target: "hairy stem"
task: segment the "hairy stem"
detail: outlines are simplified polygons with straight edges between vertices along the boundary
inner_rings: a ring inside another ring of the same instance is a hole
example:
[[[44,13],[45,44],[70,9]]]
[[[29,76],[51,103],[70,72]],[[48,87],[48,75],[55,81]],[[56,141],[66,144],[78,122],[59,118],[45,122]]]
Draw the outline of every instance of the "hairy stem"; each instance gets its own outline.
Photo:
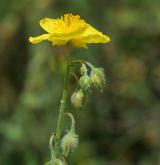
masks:
[[[50,138],[49,145],[51,153],[51,164],[53,164],[56,157],[55,158],[55,153],[53,149],[53,145],[54,135],[53,133]]]
[[[59,114],[57,127],[56,131],[55,142],[55,150],[57,155],[59,155],[60,145],[60,141],[63,125],[63,119],[66,106],[67,102],[67,96],[68,96],[67,92],[68,84],[70,69],[73,65],[79,64],[86,63],[86,61],[82,60],[69,61],[69,57],[67,60],[66,74],[65,72],[64,82],[63,91],[62,98],[60,102],[60,110]]]
[[[59,152],[59,147],[61,134],[63,125],[63,121],[64,113],[66,105],[67,99],[67,91],[68,85],[69,73],[71,64],[70,66],[69,61],[68,59],[67,62],[67,66],[65,75],[64,80],[63,92],[61,101],[60,102],[60,110],[59,114],[57,127],[56,134],[55,144],[55,148],[57,155]]]

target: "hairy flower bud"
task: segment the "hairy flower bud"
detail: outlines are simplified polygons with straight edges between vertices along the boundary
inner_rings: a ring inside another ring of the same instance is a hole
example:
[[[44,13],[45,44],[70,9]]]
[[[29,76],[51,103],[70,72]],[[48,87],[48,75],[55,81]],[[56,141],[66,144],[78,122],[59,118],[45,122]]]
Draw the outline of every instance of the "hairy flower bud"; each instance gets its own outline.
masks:
[[[78,144],[78,135],[77,135],[74,133],[72,132],[67,133],[64,137],[63,137],[61,145],[63,151],[63,155],[67,157],[70,151],[71,152],[72,152],[77,148]]]
[[[72,94],[71,98],[71,102],[75,107],[76,108],[80,108],[82,106],[84,97],[83,91],[80,89],[81,90],[77,90]]]
[[[56,159],[53,164],[54,165],[66,165],[62,160],[58,159]]]
[[[78,135],[75,134],[75,121],[74,117],[71,113],[67,113],[68,117],[69,116],[71,120],[71,126],[70,130],[63,138],[61,144],[62,149],[63,153],[64,156],[67,157],[70,151],[71,152],[73,151],[77,148],[78,144]]]
[[[87,91],[90,87],[90,77],[87,75],[83,75],[79,80],[79,84],[81,89],[85,91]]]
[[[83,75],[87,73],[87,68],[85,64],[82,64],[81,68],[80,69],[80,73]]]
[[[63,161],[59,159],[55,159],[54,162],[48,161],[50,162],[48,162],[43,165],[65,165],[67,164]]]
[[[91,84],[95,87],[102,90],[105,84],[105,77],[103,68],[93,68],[93,70],[91,72],[90,76]]]

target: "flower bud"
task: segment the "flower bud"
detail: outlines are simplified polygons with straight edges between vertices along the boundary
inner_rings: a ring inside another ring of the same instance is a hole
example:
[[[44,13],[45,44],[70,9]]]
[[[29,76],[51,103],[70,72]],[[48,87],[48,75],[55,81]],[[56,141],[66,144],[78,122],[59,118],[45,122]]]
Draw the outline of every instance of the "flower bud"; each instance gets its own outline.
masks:
[[[72,152],[77,148],[78,144],[78,135],[77,135],[74,133],[72,132],[67,133],[64,137],[63,137],[61,145],[63,151],[63,155],[67,157],[70,151],[71,152]]]
[[[91,84],[95,87],[101,89],[102,90],[105,84],[105,77],[103,68],[93,68],[90,75]]]
[[[83,91],[80,89],[81,90],[77,90],[72,94],[71,98],[71,102],[75,107],[76,108],[80,108],[82,105],[84,97]]]
[[[55,165],[66,165],[63,161],[59,159],[55,159],[54,163],[52,164]]]
[[[63,161],[59,159],[55,159],[54,162],[48,161],[50,162],[48,162],[43,165],[65,165],[67,164]]]
[[[62,149],[63,153],[64,156],[67,157],[70,151],[71,152],[73,151],[77,148],[78,144],[78,135],[75,134],[75,120],[72,114],[71,113],[67,113],[68,117],[69,116],[71,120],[71,126],[70,130],[63,138],[61,144]]]
[[[79,84],[81,89],[85,91],[87,91],[90,87],[90,77],[87,75],[83,75],[79,80]]]
[[[81,69],[80,67],[80,71],[82,75],[86,73],[87,73],[87,68],[85,64],[82,64]]]

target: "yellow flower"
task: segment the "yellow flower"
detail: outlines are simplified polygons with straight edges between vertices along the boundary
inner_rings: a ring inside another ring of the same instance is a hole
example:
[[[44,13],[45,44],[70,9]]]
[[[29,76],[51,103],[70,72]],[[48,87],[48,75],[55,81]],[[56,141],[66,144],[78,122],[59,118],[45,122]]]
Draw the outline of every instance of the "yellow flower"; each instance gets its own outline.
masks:
[[[94,28],[90,25],[86,23],[83,19],[81,19],[79,15],[73,16],[75,15],[70,14],[66,14],[62,17],[57,19],[45,18],[41,20],[40,21],[40,26],[48,33],[35,37],[30,37],[29,40],[31,43],[36,44],[44,40],[47,40],[52,42],[52,45],[64,45],[68,43],[68,42],[72,43],[75,47],[80,47],[87,48],[87,44],[90,43],[106,43],[110,41],[110,39],[108,36],[104,35],[100,32]]]

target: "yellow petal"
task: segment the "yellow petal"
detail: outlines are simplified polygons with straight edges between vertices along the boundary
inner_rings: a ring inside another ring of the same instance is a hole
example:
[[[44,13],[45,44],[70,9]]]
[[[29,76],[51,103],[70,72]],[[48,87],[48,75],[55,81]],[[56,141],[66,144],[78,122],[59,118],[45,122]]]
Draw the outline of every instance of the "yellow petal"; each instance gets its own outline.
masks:
[[[83,33],[79,39],[86,43],[105,43],[110,42],[110,38],[108,36],[104,35],[100,32],[91,26],[92,25],[87,24],[88,26],[84,33]]]
[[[29,40],[32,44],[36,44],[44,40],[48,40],[48,39],[50,36],[50,34],[45,34],[35,37],[30,37]]]
[[[52,43],[53,47],[55,45],[63,45],[67,44],[68,40],[55,40],[57,39],[54,40],[53,38]]]
[[[74,40],[71,40],[71,42],[73,45],[74,46],[78,48],[78,47],[81,48],[88,48],[86,43],[81,40],[76,39],[72,39]]]
[[[45,18],[40,20],[40,25],[43,29],[49,33],[52,33],[53,35],[54,31],[54,25],[56,21],[57,20],[49,18]]]
[[[69,40],[73,38],[77,37],[83,33],[86,29],[87,27],[85,23],[80,21],[79,25],[76,21],[74,23],[72,19],[72,24],[70,21],[70,23],[69,27],[64,20],[63,17],[59,19],[57,19],[45,18],[41,20],[40,21],[40,26],[46,31],[51,34],[52,34],[52,38],[53,37],[65,40]]]

